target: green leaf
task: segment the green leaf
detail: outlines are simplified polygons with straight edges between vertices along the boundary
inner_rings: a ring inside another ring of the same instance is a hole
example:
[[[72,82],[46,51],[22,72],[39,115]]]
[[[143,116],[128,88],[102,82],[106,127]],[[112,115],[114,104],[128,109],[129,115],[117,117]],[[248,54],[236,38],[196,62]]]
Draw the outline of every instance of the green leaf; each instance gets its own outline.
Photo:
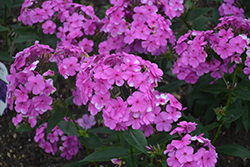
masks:
[[[6,52],[0,52],[0,60],[3,61],[14,61],[14,59]]]
[[[166,92],[170,93],[175,91],[181,86],[185,85],[186,83],[185,81],[175,80],[177,81],[172,81],[169,83],[161,86],[156,89],[160,92]]]
[[[218,147],[216,147],[216,151],[224,153],[228,155],[239,157],[242,157],[250,159],[250,151],[244,147],[240,145],[236,144],[226,144]]]
[[[146,138],[142,131],[140,130],[128,129],[130,130],[123,131],[122,133],[122,137],[131,145],[137,149],[145,153],[147,153],[148,150],[146,148],[147,144],[148,146]]]
[[[221,83],[214,83],[214,84],[206,86],[200,90],[204,91],[202,92],[205,92],[217,94],[227,91],[228,91],[226,88],[225,84]]]
[[[197,18],[194,22],[195,22],[195,30],[199,30],[199,31],[203,30],[206,22],[206,19],[205,18],[201,16],[202,17]]]
[[[218,122],[213,122],[213,123],[205,126],[200,129],[200,133],[204,133],[217,127],[220,125]]]
[[[22,124],[14,131],[17,132],[29,132],[33,129],[32,128],[24,124]]]
[[[188,21],[192,21],[205,14],[214,8],[197,8],[195,9],[194,9],[189,12],[188,13],[186,19]]]
[[[159,145],[164,144],[166,143],[166,142],[178,137],[177,135],[170,135],[166,133],[166,134],[155,136],[148,139],[148,145],[154,145],[161,144]]]
[[[39,39],[37,35],[32,36],[34,35],[25,36],[19,35],[20,36],[16,36],[18,37],[16,38],[11,42],[13,43],[17,43],[30,42],[34,42]]]
[[[118,138],[116,134],[113,134],[111,135],[107,138],[102,138],[101,141],[102,139],[102,144],[110,144],[108,143],[114,142],[118,140]]]
[[[58,108],[49,119],[48,122],[46,130],[46,132],[47,136],[49,132],[50,133],[53,128],[57,125],[58,125],[58,124],[67,114],[67,110],[62,108]]]
[[[250,110],[249,105],[246,105],[244,108],[244,113],[243,114],[242,121],[247,132],[250,128]]]
[[[0,25],[0,32],[6,31],[10,31],[9,28],[5,27]]]
[[[227,118],[229,119],[225,121],[228,123],[230,123],[235,121],[243,115],[244,111],[243,109],[232,109],[228,110],[228,111],[225,118],[227,119]]]
[[[62,120],[62,121],[59,122],[58,126],[60,130],[61,130],[66,134],[70,136],[73,136],[78,134],[78,133],[72,124],[72,122]]]
[[[24,1],[25,0],[15,0],[12,4],[12,8],[17,7],[23,6],[22,5]]]
[[[114,132],[116,131],[113,131],[106,127],[96,127],[98,128],[93,128],[88,130],[88,132],[97,133],[112,134],[116,133]]]
[[[5,5],[6,5],[9,10],[10,10],[12,6],[13,0],[2,0]]]
[[[250,91],[242,87],[239,88],[234,90],[233,89],[232,93],[234,96],[241,99],[250,101]]]
[[[109,161],[114,158],[125,158],[130,156],[130,155],[127,149],[126,149],[122,147],[108,147],[110,148],[105,148],[95,152],[89,155],[79,162],[90,161]]]
[[[79,136],[78,139],[81,143],[83,145],[88,148],[93,149],[100,148],[102,144],[101,140],[98,136],[93,133],[87,133],[89,137],[88,138]]]

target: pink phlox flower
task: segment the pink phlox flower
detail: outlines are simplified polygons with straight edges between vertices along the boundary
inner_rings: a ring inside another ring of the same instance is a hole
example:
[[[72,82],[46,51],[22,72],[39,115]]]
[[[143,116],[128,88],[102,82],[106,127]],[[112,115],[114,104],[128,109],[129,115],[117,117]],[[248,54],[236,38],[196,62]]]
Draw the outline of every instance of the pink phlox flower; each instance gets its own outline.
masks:
[[[77,44],[81,47],[83,47],[84,51],[88,52],[88,53],[92,51],[94,49],[92,48],[94,44],[92,40],[87,40],[89,39],[85,38],[80,42]]]
[[[95,91],[103,94],[107,93],[109,90],[110,89],[114,88],[112,86],[108,81],[109,80],[99,79],[95,79],[95,83],[94,83],[93,87]]]
[[[135,26],[135,32],[133,34],[134,37],[138,39],[147,40],[149,36],[151,31],[150,30],[147,25],[143,24],[140,25],[139,24],[136,28]]]
[[[173,18],[177,16],[177,12],[174,10],[172,6],[166,3],[164,3],[164,8],[165,6],[164,10],[165,14],[172,20]]]
[[[76,105],[81,106],[82,105],[81,92],[78,87],[76,90],[72,90],[72,95],[74,96],[73,101]]]
[[[48,96],[51,94],[53,94],[56,90],[56,89],[53,85],[53,79],[48,79],[46,80],[45,81],[45,87],[43,91],[41,92],[44,94]]]
[[[142,131],[144,131],[144,135],[147,137],[148,137],[154,133],[154,127],[153,129],[152,125],[142,125],[140,129]]]
[[[172,125],[171,124],[173,121],[170,119],[168,119],[168,113],[164,112],[161,112],[158,116],[155,117],[155,122],[157,131],[163,131],[163,130],[167,132],[171,130]]]
[[[53,99],[51,97],[44,94],[41,95],[37,96],[34,96],[32,99],[33,105],[34,103],[35,110],[45,112],[48,110],[52,110],[51,103],[52,105]]]
[[[116,111],[116,115],[121,118],[125,116],[124,115],[128,105],[126,101],[125,103],[122,98],[119,96],[118,96],[116,100],[113,100],[110,104]]]
[[[36,117],[32,117],[34,118],[31,117],[29,118],[28,119],[28,123],[30,124],[31,128],[34,128],[37,123],[37,121]]]
[[[182,167],[201,167],[199,166],[198,166],[196,161],[192,161],[184,163]]]
[[[156,39],[152,36],[154,35],[149,35],[148,39],[147,40],[142,42],[141,45],[142,47],[147,49],[148,52],[152,52],[159,48],[159,47],[156,43]]]
[[[111,130],[115,129],[116,125],[119,121],[119,117],[116,114],[115,110],[109,105],[103,110],[103,117],[105,126],[109,127]]]
[[[170,6],[176,11],[183,11],[184,9],[183,4],[183,0],[170,0],[169,3]]]
[[[44,1],[41,6],[45,12],[48,16],[52,16],[54,13],[55,12],[51,9],[54,7],[54,3],[53,5],[51,1]],[[47,19],[46,17],[45,19]]]
[[[15,118],[14,116],[12,119],[12,123],[15,125],[13,126],[17,126],[22,120],[22,114],[17,114]]]
[[[74,76],[76,73],[76,72],[80,70],[80,64],[76,62],[78,62],[78,59],[75,57],[71,57],[69,58],[65,58],[62,63],[63,66],[66,71],[66,75],[70,76]]]
[[[124,81],[122,77],[123,73],[122,71],[122,67],[118,65],[115,65],[114,68],[110,68],[105,71],[105,72],[107,76],[107,80],[109,83],[109,84],[113,85],[114,83],[118,86],[122,86],[124,83]]]
[[[193,161],[194,157],[193,153],[194,151],[193,147],[189,146],[186,146],[182,147],[183,148],[177,150],[175,155],[176,155],[177,158],[180,163],[183,164],[187,162],[189,162]]]
[[[91,100],[90,100],[93,105],[100,111],[107,103],[108,105],[108,103],[110,99],[110,94],[111,93],[107,92],[104,94],[102,94],[98,92],[96,92],[95,95],[92,96]]]
[[[130,45],[134,40],[135,39],[133,35],[135,30],[133,29],[126,29],[125,31],[125,35],[124,42]]]
[[[172,107],[169,105],[166,106],[166,110],[168,113],[168,118],[171,119],[176,122],[182,115],[180,111],[177,111],[175,107]]]
[[[43,78],[44,77],[39,74],[35,75],[37,76],[31,76],[28,78],[28,82],[25,85],[28,91],[32,91],[33,93],[33,94],[37,95],[41,93],[45,87],[45,83],[43,79]]]
[[[167,94],[167,95],[170,101],[170,106],[177,108],[178,110],[182,110],[182,105],[172,94],[168,93]]]
[[[196,135],[192,137],[191,138],[192,141],[196,141],[196,140],[200,143],[204,143],[204,138],[202,136],[205,134],[203,133],[197,136],[198,135]]]
[[[155,41],[158,46],[166,46],[167,44],[167,40],[165,40],[169,37],[168,36],[165,31],[161,30],[159,30],[154,34],[152,35],[156,38]]]
[[[54,143],[58,141],[59,140],[58,133],[59,132],[55,131],[50,133],[49,133],[47,137],[47,139],[51,142],[49,143]]]
[[[45,34],[51,34],[51,35],[55,32],[56,26],[56,24],[50,20],[47,20],[46,22],[42,24],[43,32]]]
[[[159,93],[161,94],[156,94],[155,96],[157,100],[156,102],[156,106],[162,105],[166,105],[169,100],[168,95],[165,93]]]
[[[198,73],[192,72],[190,73],[189,73],[185,79],[185,82],[189,83],[194,84],[198,81],[199,77],[197,74]]]
[[[144,112],[141,116],[142,121],[145,125],[149,125],[154,122],[155,117],[154,113],[150,112]]]
[[[178,123],[179,126],[182,126],[180,127],[178,127],[173,130],[170,134],[171,135],[172,135],[177,132],[178,132],[179,136],[181,133],[189,133],[195,130],[196,128],[196,126],[197,124],[193,122],[180,121],[182,122]]]
[[[84,114],[82,117],[82,118],[77,119],[79,125],[84,129],[89,129],[96,124],[95,117],[92,115]]]
[[[191,142],[191,135],[187,134],[180,140],[172,140],[171,145],[178,149],[180,149],[190,144]]]
[[[141,21],[143,24],[147,19],[148,17],[149,19],[150,14],[148,10],[147,10],[145,6],[139,6],[141,7],[136,6],[134,9],[135,14],[133,15],[133,19],[136,20]]]
[[[130,121],[133,129],[140,129],[141,125],[143,125],[143,123],[140,117],[140,113],[138,112],[134,112],[130,114]]]
[[[27,91],[27,89],[21,85],[19,85],[20,91],[19,89],[15,89],[14,94],[16,98],[16,101],[19,102],[26,102],[27,101],[29,97]]]
[[[28,101],[19,102],[15,101],[16,106],[15,107],[16,112],[19,113],[25,114],[28,113],[30,105],[31,105],[30,100],[26,100]]]
[[[144,96],[141,92],[137,91],[136,91],[131,95],[133,96],[129,96],[127,99],[128,104],[131,105],[131,111],[135,112],[139,112],[138,111],[142,112],[146,111],[147,107],[147,102],[144,97]]]
[[[140,62],[137,58],[133,56],[128,55],[123,59],[124,63],[122,64],[121,65],[121,66],[123,70],[123,71],[127,71],[127,70],[131,71],[138,72],[141,70]]]
[[[130,71],[127,71],[123,72],[122,78],[127,81],[127,84],[131,87],[133,87],[138,88],[140,85],[142,79],[141,77],[141,73],[139,72]]]
[[[218,35],[224,39],[226,41],[227,41],[233,37],[234,35],[232,31],[232,28],[230,28],[226,31],[225,29],[221,29],[218,33]]]
[[[119,8],[113,13],[112,14],[110,18],[110,21],[116,24],[119,24],[121,22],[122,18],[123,17],[125,13],[123,12],[121,8]]]
[[[229,42],[229,45],[230,43],[231,47],[234,47],[236,52],[239,54],[242,54],[243,53],[245,48],[247,45],[247,41],[240,36],[236,36],[235,38],[231,38]]]
[[[99,49],[98,50],[99,54],[109,54],[110,50],[111,50],[109,44],[108,46],[108,42],[106,41],[102,42],[101,42],[98,47]]]
[[[95,66],[94,74],[94,78],[99,79],[107,79],[108,77],[106,73],[107,70],[110,69],[110,66],[102,64],[98,65],[96,68]]]
[[[179,162],[177,157],[176,156],[175,151],[171,151],[173,152],[168,153],[168,157],[170,158],[167,158],[167,164],[171,167],[180,167],[182,164]]]

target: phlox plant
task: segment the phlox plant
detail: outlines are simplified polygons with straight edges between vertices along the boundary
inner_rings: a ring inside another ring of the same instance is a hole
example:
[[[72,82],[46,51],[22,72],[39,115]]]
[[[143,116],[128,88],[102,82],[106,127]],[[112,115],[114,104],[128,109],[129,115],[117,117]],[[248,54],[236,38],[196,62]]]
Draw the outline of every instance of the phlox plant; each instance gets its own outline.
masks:
[[[54,155],[58,152],[69,161],[81,149],[86,149],[89,155],[74,163],[74,165],[85,165],[91,162],[97,167],[96,161],[110,161],[117,165],[133,166],[208,167],[215,167],[218,156],[217,152],[221,152],[236,156],[250,158],[250,151],[239,145],[226,145],[218,147],[213,146],[223,125],[229,128],[232,122],[238,122],[237,126],[241,127],[243,122],[245,129],[250,129],[249,120],[249,106],[250,94],[249,90],[250,58],[249,36],[250,24],[249,20],[245,18],[244,11],[239,1],[227,0],[218,3],[218,9],[214,9],[219,16],[219,20],[213,21],[214,28],[204,30],[205,26],[205,14],[209,15],[210,8],[197,8],[196,3],[190,0],[110,0],[110,5],[102,19],[95,15],[94,7],[67,0],[25,0],[18,18],[23,24],[31,26],[39,25],[41,33],[58,37],[54,48],[46,44],[42,44],[38,41],[33,45],[16,54],[14,63],[10,66],[10,75],[6,76],[9,82],[7,99],[10,109],[17,111],[12,120],[13,126],[26,125],[37,130],[34,139],[45,152]],[[173,94],[175,87],[184,84],[192,84],[192,89],[188,96],[187,107],[183,106]],[[191,114],[194,107],[202,104],[206,104],[198,111],[205,114],[205,125],[198,121],[193,115],[201,118],[202,114]],[[212,143],[209,138],[208,130],[219,127]],[[168,76],[172,77],[176,84],[165,84]],[[175,29],[177,24],[188,27],[182,31]],[[108,139],[102,139],[97,136],[103,133],[108,134]],[[204,101],[195,98],[203,97]],[[78,107],[80,111],[73,111]],[[226,150],[235,150],[230,153]],[[201,24],[197,29],[199,20]],[[138,161],[139,157],[144,160]]]

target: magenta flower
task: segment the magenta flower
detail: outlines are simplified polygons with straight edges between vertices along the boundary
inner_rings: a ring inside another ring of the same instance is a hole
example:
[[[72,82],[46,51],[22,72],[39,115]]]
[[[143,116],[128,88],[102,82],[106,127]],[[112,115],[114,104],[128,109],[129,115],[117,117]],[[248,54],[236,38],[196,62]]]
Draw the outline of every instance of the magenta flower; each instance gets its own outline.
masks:
[[[180,167],[181,165],[181,164],[178,160],[175,154],[175,151],[173,151],[168,154],[169,158],[167,160],[167,164],[171,167]]]
[[[51,97],[44,94],[43,94],[39,96],[34,96],[32,99],[32,101],[34,105],[35,110],[44,112],[48,110],[52,110],[51,105],[53,101]]]
[[[55,32],[56,24],[50,20],[47,20],[46,22],[42,24],[43,32],[45,34],[53,34]]]
[[[84,114],[82,117],[82,118],[77,119],[78,124],[84,129],[89,129],[96,124],[95,117],[92,115]]]
[[[28,96],[26,88],[25,88],[21,85],[19,85],[20,91],[19,89],[15,89],[14,94],[16,98],[16,101],[19,102],[26,102],[28,100],[29,96]]]
[[[37,76],[31,76],[28,78],[28,82],[25,84],[27,85],[25,85],[28,90],[33,92],[33,94],[37,95],[41,93],[45,87],[45,82],[44,84],[43,77],[39,74],[35,75]]]
[[[164,131],[162,130],[166,131],[170,131],[172,126],[171,123],[174,122],[170,119],[168,119],[168,113],[164,112],[161,112],[157,117],[156,115],[155,122],[157,131]]]
[[[17,126],[22,120],[22,114],[17,114],[15,118],[14,116],[12,119],[12,123],[15,125],[13,126]]]
[[[137,91],[133,93],[131,97],[130,95],[127,100],[128,104],[131,105],[132,105],[130,109],[132,109],[130,110],[136,112],[138,111],[142,112],[146,111],[147,107],[147,101],[145,99],[144,97],[143,99],[144,95],[140,92]]]
[[[193,147],[189,146],[185,146],[182,148],[177,150],[175,156],[176,154],[176,157],[181,164],[185,164],[184,163],[193,161],[194,157],[193,153],[194,151]]]

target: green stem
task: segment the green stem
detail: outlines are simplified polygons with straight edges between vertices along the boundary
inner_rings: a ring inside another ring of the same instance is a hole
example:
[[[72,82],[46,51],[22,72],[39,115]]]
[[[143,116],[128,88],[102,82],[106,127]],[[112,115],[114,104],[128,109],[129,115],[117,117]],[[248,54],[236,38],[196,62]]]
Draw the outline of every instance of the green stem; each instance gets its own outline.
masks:
[[[217,138],[223,124],[220,124],[217,131],[216,135],[212,142],[212,144],[213,146]]]
[[[130,145],[130,151],[131,155],[132,167],[134,167],[134,162],[133,149],[132,145]]]
[[[186,21],[183,17],[183,16],[180,17],[184,23],[188,28],[188,29],[193,30],[192,28]]]
[[[229,86],[224,77],[221,71],[222,70],[219,70],[220,74],[221,74],[222,78],[225,83],[227,87]]]
[[[66,108],[69,115],[73,122],[74,126],[74,127],[77,131],[78,133],[79,129],[79,128],[72,114],[68,108],[66,103],[64,101],[61,96],[58,96],[63,104],[65,108]]]
[[[98,167],[97,163],[94,161],[91,162],[93,163],[95,167]],[[86,147],[86,149],[89,155],[90,154],[91,154],[89,149]]]

